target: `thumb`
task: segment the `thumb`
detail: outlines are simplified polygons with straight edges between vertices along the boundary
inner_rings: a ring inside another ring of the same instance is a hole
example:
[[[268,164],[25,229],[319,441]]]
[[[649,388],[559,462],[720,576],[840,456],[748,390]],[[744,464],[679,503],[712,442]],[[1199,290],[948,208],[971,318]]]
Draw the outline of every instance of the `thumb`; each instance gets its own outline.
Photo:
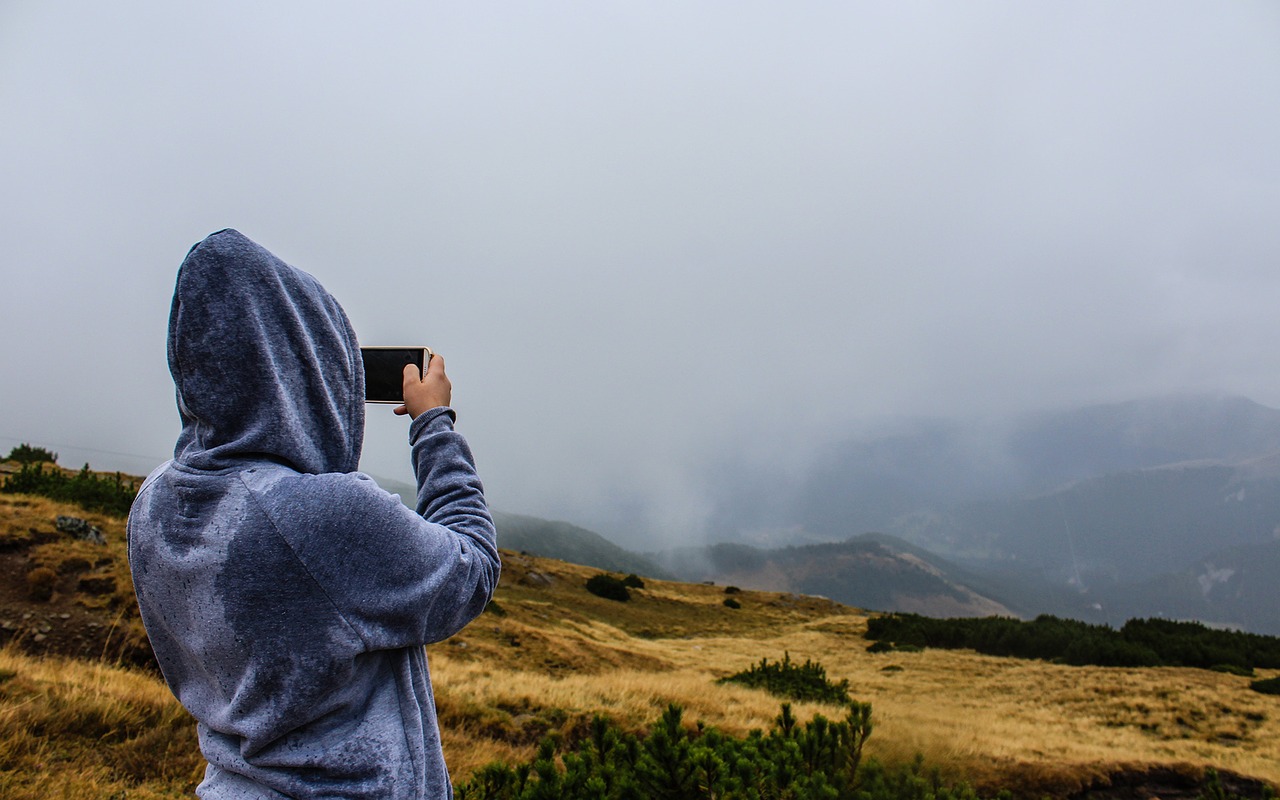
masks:
[[[421,378],[418,366],[413,363],[409,363],[404,366],[402,386],[408,386],[412,383],[420,382]]]

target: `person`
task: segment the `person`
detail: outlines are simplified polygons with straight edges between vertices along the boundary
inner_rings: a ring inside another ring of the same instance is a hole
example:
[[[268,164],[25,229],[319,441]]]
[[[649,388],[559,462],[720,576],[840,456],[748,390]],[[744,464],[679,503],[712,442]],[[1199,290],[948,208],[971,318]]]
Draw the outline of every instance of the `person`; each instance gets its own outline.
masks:
[[[165,681],[197,722],[199,743],[208,765],[196,793],[203,798],[439,798],[453,795],[441,745],[424,645],[450,637],[484,610],[498,581],[500,566],[495,531],[469,447],[454,427],[450,385],[442,357],[432,358],[423,376],[413,364],[405,370],[405,404],[395,411],[412,418],[408,435],[417,484],[416,511],[357,471],[364,433],[364,372],[355,334],[342,308],[313,277],[286,264],[233,229],[212,234],[191,249],[178,273],[169,321],[168,356],[182,426],[173,457],[145,479],[127,521],[130,564],[142,618]]]

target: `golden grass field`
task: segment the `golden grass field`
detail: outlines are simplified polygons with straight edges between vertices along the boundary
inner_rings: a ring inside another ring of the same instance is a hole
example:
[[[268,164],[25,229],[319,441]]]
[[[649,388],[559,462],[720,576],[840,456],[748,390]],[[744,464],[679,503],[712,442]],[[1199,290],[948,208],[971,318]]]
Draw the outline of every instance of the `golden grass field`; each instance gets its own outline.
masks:
[[[1191,772],[1211,767],[1280,784],[1280,698],[1250,692],[1247,678],[1200,670],[1083,668],[949,651],[867,654],[866,613],[817,598],[749,591],[733,595],[743,608],[726,608],[724,587],[647,580],[627,604],[594,597],[583,588],[594,569],[504,551],[503,578],[492,608],[456,637],[428,648],[447,758],[456,782],[492,759],[525,760],[548,731],[573,736],[598,712],[610,715],[627,729],[645,728],[671,701],[685,706],[687,723],[699,720],[733,734],[770,727],[782,701],[762,692],[714,681],[766,658],[820,661],[832,680],[848,679],[855,699],[872,704],[874,727],[866,752],[894,763],[921,755],[947,777],[1030,796],[1066,796],[1121,769],[1167,766]],[[202,771],[192,724],[153,672],[51,655],[29,656],[21,635],[0,652],[0,797],[131,798],[189,796]],[[57,504],[13,507],[13,496],[0,495],[0,524],[30,528],[25,512],[47,515]],[[109,598],[85,598],[84,614],[122,615]],[[122,548],[122,523],[101,519],[112,553]],[[838,707],[796,704],[797,716],[843,716]],[[52,560],[47,544],[29,547],[28,564]],[[52,602],[79,602],[58,594]]]

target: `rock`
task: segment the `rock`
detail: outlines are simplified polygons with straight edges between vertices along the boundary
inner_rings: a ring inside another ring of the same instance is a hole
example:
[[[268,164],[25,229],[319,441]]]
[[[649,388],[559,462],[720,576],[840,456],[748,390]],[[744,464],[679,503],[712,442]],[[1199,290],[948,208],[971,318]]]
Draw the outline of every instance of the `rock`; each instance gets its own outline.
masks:
[[[528,586],[535,587],[547,587],[553,584],[553,579],[549,576],[539,572],[530,570],[519,579],[518,583]]]
[[[55,525],[58,531],[69,534],[75,538],[101,545],[105,545],[105,540],[100,530],[84,519],[65,515],[58,515],[55,521]]]

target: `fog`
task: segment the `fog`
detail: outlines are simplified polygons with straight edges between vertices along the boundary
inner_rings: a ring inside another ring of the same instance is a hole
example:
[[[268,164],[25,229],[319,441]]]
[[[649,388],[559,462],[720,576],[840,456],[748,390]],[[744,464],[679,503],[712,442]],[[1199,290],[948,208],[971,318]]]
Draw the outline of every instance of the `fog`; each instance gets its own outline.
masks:
[[[172,3],[9,2],[0,7],[0,164],[4,331],[0,449],[25,441],[59,451],[65,464],[146,472],[169,455],[179,425],[163,348],[173,277],[188,247],[212,231],[232,226],[321,280],[346,308],[364,344],[427,343],[446,356],[458,413],[495,508],[575,521],[639,549],[697,540],[714,529],[712,496],[739,467],[768,475],[803,474],[827,442],[874,431],[900,417],[990,416],[1187,391],[1232,393],[1280,406],[1280,224],[1280,8],[1271,3],[467,3],[372,3],[321,13],[314,4],[228,2],[198,14]],[[404,420],[371,406],[362,469],[381,477],[409,480]]]

